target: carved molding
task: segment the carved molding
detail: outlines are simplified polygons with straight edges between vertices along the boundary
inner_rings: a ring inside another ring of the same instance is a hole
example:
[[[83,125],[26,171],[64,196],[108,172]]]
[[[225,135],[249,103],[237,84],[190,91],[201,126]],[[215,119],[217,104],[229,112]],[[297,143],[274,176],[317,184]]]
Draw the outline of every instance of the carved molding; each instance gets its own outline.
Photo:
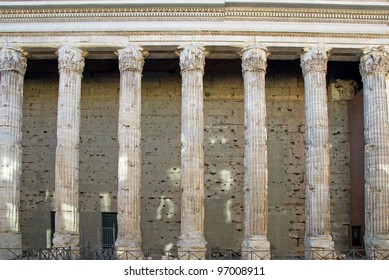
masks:
[[[323,48],[316,47],[312,48],[304,48],[303,52],[301,55],[301,66],[303,73],[304,77],[307,74],[311,72],[322,72],[320,71],[326,72],[327,70],[327,64],[329,56],[330,49],[326,48]]]
[[[297,38],[301,37],[306,38],[323,38],[346,39],[353,39],[357,38],[362,39],[388,39],[388,35],[379,33],[375,34],[349,33],[341,33],[325,32],[321,33],[311,32],[288,32],[266,31],[233,31],[223,30],[219,31],[205,30],[165,30],[161,31],[57,31],[53,32],[51,31],[45,32],[44,37],[43,36],[42,32],[0,32],[0,36],[4,38],[29,37],[42,37],[42,38],[64,36],[76,36],[80,37],[93,36],[124,36],[128,37],[137,36],[211,36],[217,36],[221,37],[226,36],[259,36],[289,38]]]
[[[144,62],[144,58],[148,56],[148,52],[143,50],[144,49],[138,46],[129,46],[123,49],[122,49],[117,52],[119,61],[119,70],[122,71],[132,71],[141,73],[143,69]]]
[[[351,99],[356,93],[358,87],[358,83],[356,81],[352,80],[345,80],[337,79],[335,85],[335,87],[338,91],[342,100],[351,100]]]
[[[3,9],[0,13],[0,21],[5,22],[34,22],[51,21],[64,22],[75,21],[75,22],[96,20],[94,21],[148,21],[151,19],[159,21],[181,21],[185,20],[202,21],[214,21],[229,20],[242,21],[275,21],[302,22],[341,22],[364,23],[374,23],[387,22],[389,19],[389,11],[384,9],[380,10],[354,9],[322,9],[266,7],[228,7],[222,8],[200,7],[144,7],[142,8],[106,8],[42,9]]]
[[[331,82],[329,92],[330,100],[334,102],[339,101],[347,101],[352,99],[355,95],[358,89],[358,84],[356,81],[352,80],[348,80],[336,79],[335,82]]]
[[[198,71],[204,74],[204,71],[205,59],[209,52],[205,51],[205,48],[199,45],[184,45],[186,46],[181,46],[177,49],[181,49],[182,50],[176,53],[180,56],[180,61],[181,73],[187,71]]]
[[[359,69],[362,76],[363,77],[373,73],[385,73],[389,72],[389,46],[380,46],[378,47],[371,47],[363,50],[363,55],[361,58]]]
[[[389,12],[384,10],[377,11],[345,9],[328,9],[286,8],[269,8],[236,8],[226,11],[226,16],[228,20],[263,21],[277,21],[300,22],[340,22],[347,23],[345,22],[360,23],[376,23],[389,20]]]
[[[241,54],[242,58],[242,73],[258,71],[266,71],[267,65],[267,57],[270,53],[268,52],[267,48],[259,45],[255,45],[244,48],[240,54]]]
[[[10,70],[19,72],[22,75],[24,75],[26,70],[27,64],[27,53],[20,49],[9,47],[5,47],[0,50],[0,71],[3,71]]]
[[[88,53],[74,47],[68,46],[64,46],[60,48],[59,49],[57,53],[58,57],[58,68],[60,72],[62,71],[66,71],[75,72],[80,75],[82,75],[85,63],[84,58]]]
[[[155,8],[111,9],[53,9],[31,10],[6,10],[0,12],[0,22],[76,22],[95,21],[99,22],[104,21],[190,21],[222,21],[225,17],[224,9],[210,8]]]

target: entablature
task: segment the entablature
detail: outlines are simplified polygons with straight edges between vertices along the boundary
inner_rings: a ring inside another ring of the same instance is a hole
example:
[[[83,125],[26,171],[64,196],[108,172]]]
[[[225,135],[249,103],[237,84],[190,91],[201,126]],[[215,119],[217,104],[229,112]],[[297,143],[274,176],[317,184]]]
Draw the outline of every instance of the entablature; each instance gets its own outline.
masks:
[[[389,45],[389,1],[338,1],[322,0],[318,1],[296,0],[289,1],[271,0],[247,0],[243,1],[231,0],[177,0],[167,1],[157,0],[127,1],[123,0],[41,1],[0,1],[0,47],[10,45],[22,48],[30,53],[30,59],[48,59],[55,58],[55,51],[63,45],[70,44],[90,52],[88,59],[98,59],[115,58],[114,52],[131,44],[140,45],[151,54],[148,59],[174,58],[177,46],[193,43],[204,45],[210,53],[210,59],[238,58],[237,52],[249,44],[259,43],[267,47],[270,52],[269,60],[291,60],[298,59],[304,47],[324,45],[332,49],[330,60],[343,61],[358,61],[363,48],[370,46]]]
[[[44,36],[0,37],[0,47],[11,46],[23,49],[29,53],[29,59],[56,59],[55,53],[62,45],[71,45],[89,52],[87,59],[116,59],[115,51],[130,45],[138,45],[150,53],[147,59],[168,59],[177,58],[175,53],[180,45],[191,44],[198,44],[204,46],[209,53],[208,59],[234,59],[240,57],[238,53],[244,48],[253,44],[260,44],[267,47],[270,53],[268,60],[295,60],[300,58],[303,48],[308,47],[324,45],[332,50],[329,60],[336,61],[358,61],[363,49],[369,46],[389,45],[389,38],[385,39],[366,39],[362,41],[351,38],[348,40],[339,41],[335,38],[297,37],[247,36],[232,36],[196,35],[188,36],[167,35],[163,36],[153,35],[123,36],[115,36],[111,35],[97,36]]]

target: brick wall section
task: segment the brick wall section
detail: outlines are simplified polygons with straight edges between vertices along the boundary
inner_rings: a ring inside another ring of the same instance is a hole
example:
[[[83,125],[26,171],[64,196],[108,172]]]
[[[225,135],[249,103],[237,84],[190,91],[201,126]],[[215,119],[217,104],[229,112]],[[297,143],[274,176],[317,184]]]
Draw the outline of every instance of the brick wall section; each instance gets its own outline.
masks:
[[[243,239],[243,183],[244,167],[243,163],[244,147],[244,124],[243,80],[240,72],[235,73],[218,73],[206,74],[204,79],[205,97],[204,102],[205,130],[204,139],[205,165],[205,237],[208,243],[207,250],[239,250]]]
[[[54,184],[55,162],[56,132],[56,120],[58,96],[58,79],[54,76],[34,79],[25,79],[23,107],[23,126],[22,131],[23,135],[22,144],[23,149],[22,164],[21,190],[20,219],[23,245],[34,247],[43,247],[50,246],[47,236],[50,236],[50,212],[54,207]]]
[[[181,78],[179,73],[170,74],[166,73],[153,73],[144,73],[142,81],[142,117],[141,121],[142,131],[142,198],[141,225],[142,229],[143,249],[153,250],[152,255],[161,253],[159,251],[172,249],[175,245],[180,232],[180,196],[181,192],[180,183],[180,156],[181,144],[180,140],[181,122]]]
[[[272,248],[278,254],[285,255],[291,250],[300,249],[304,249],[305,195],[305,187],[304,126],[305,122],[304,111],[304,93],[303,80],[300,74],[269,73],[266,84],[268,124],[268,150],[269,172],[269,238]]]
[[[206,72],[204,79],[205,224],[205,236],[208,250],[240,250],[240,244],[243,238],[243,193],[244,119],[242,78],[240,69],[222,73]],[[174,249],[180,230],[180,179],[181,79],[179,72],[145,72],[142,81],[142,228],[143,248],[157,255],[163,250]],[[282,255],[289,251],[303,248],[305,212],[304,93],[301,71],[284,71],[276,69],[266,75],[269,179],[269,239],[275,252]],[[96,73],[84,76],[82,87],[80,147],[80,217],[84,239],[92,244],[99,242],[95,227],[101,226],[101,212],[116,212],[117,190],[117,118],[119,73]],[[50,224],[50,211],[54,211],[54,166],[58,80],[56,74],[43,78],[28,76],[25,82],[23,137],[23,169],[21,193],[21,222],[24,244],[33,247],[45,247],[49,244]],[[331,215],[333,235],[337,247],[346,247],[349,200],[349,167],[347,102],[329,102],[331,157]]]
[[[331,163],[330,167],[331,173],[331,187],[330,191],[331,197],[331,229],[333,233],[333,238],[335,242],[335,248],[348,248],[348,229],[350,222],[350,218],[349,214],[350,208],[350,153],[348,117],[348,101],[333,101],[328,103],[329,119],[329,128],[330,138],[329,142],[331,143],[330,156]]]

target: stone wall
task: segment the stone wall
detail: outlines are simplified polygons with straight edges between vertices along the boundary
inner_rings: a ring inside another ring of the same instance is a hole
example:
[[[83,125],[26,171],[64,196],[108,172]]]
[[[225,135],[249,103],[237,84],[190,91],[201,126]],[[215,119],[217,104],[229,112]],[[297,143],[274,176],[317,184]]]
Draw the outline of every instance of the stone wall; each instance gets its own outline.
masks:
[[[23,124],[22,131],[23,135],[22,144],[23,149],[22,164],[20,218],[23,245],[34,247],[46,247],[51,245],[50,239],[51,233],[51,212],[54,208],[54,190],[55,168],[56,126],[56,118],[58,95],[58,77],[51,75],[42,75],[42,77],[35,77],[31,79],[26,78],[24,84],[23,117]]]
[[[278,254],[286,255],[291,250],[300,249],[304,249],[305,197],[305,188],[304,125],[305,121],[304,114],[304,91],[302,74],[298,73],[273,73],[269,71],[266,84],[268,123],[268,150],[269,172],[269,231],[268,235],[273,250]]]
[[[205,218],[205,236],[208,250],[239,250],[243,235],[243,177],[244,135],[243,84],[239,60],[206,61],[204,84]],[[146,60],[142,83],[142,226],[143,249],[152,250],[157,256],[163,250],[174,249],[180,232],[180,176],[181,78],[178,68],[178,60],[172,71],[163,71],[163,65],[152,69],[147,67],[148,63],[158,64]],[[297,62],[276,62],[270,61],[266,78],[269,179],[269,228],[268,237],[275,252],[282,255],[294,250],[304,248],[305,196],[304,122],[304,91],[301,70]],[[119,72],[101,73],[87,69],[83,79],[81,103],[80,159],[80,221],[83,241],[92,245],[100,242],[96,228],[101,227],[101,212],[116,212],[117,198],[117,165],[118,157],[117,128]],[[58,86],[57,73],[27,74],[25,79],[23,138],[23,169],[21,193],[21,223],[23,235],[23,244],[34,248],[50,246],[51,213],[54,209],[54,160],[56,141],[56,121]],[[333,237],[337,247],[347,247],[349,197],[349,165],[347,101],[334,102],[329,102],[331,157],[331,216]]]

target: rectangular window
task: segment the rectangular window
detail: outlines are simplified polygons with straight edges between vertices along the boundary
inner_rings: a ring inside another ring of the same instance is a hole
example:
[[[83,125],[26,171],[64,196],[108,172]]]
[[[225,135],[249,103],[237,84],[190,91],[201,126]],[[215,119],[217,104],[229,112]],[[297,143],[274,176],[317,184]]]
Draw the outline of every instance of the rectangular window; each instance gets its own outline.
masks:
[[[352,246],[358,247],[362,246],[361,226],[352,226]]]
[[[50,242],[51,246],[50,247],[54,246],[53,245],[53,241],[55,229],[55,212],[53,211],[51,212],[50,213],[50,224],[51,222],[50,227],[51,231],[50,236]]]
[[[102,213],[102,247],[105,248],[111,248],[113,247],[117,237],[117,213]]]

